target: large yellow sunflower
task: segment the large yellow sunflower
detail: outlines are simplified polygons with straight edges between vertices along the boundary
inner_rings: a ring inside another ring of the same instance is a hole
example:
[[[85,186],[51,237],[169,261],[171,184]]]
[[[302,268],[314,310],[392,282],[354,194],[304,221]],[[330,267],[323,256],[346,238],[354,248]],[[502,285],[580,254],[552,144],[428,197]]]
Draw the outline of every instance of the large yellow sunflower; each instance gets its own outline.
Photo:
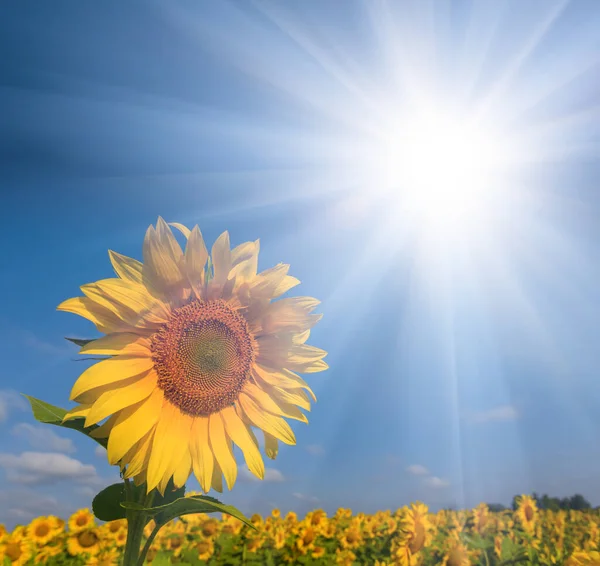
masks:
[[[82,286],[83,297],[71,298],[57,308],[80,315],[92,321],[104,336],[85,345],[80,353],[112,356],[89,367],[74,384],[70,398],[80,404],[65,418],[85,417],[86,427],[108,419],[94,434],[108,438],[108,457],[110,464],[119,464],[127,477],[163,492],[171,477],[177,487],[182,486],[193,471],[204,491],[222,490],[222,475],[230,490],[238,476],[232,443],[238,444],[251,471],[262,480],[265,467],[251,426],[263,430],[267,457],[275,458],[279,441],[293,445],[296,437],[284,417],[308,422],[299,408],[310,410],[310,398],[315,399],[313,392],[296,372],[316,372],[326,370],[325,351],[306,344],[311,329],[322,317],[311,313],[320,302],[307,296],[274,300],[300,282],[287,274],[289,265],[281,264],[257,274],[258,242],[248,242],[231,249],[227,231],[213,245],[210,257],[198,226],[191,230],[179,224],[172,224],[188,239],[184,252],[165,221],[159,217],[156,227],[149,226],[143,245],[143,263],[114,252],[108,252],[117,277]]]

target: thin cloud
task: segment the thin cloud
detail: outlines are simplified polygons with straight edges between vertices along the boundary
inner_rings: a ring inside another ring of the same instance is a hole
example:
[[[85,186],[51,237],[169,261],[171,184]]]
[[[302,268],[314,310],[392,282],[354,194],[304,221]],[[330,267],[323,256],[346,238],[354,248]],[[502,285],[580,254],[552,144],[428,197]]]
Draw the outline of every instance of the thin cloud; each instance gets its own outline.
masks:
[[[107,452],[105,448],[103,446],[99,445],[95,448],[95,455],[98,457],[106,457]]]
[[[274,468],[265,468],[265,475],[263,480],[261,480],[246,468],[242,468],[239,472],[239,477],[241,481],[252,482],[257,482],[262,481],[267,482],[278,483],[285,481],[284,475],[278,470]]]
[[[74,453],[76,449],[71,439],[62,437],[53,432],[48,426],[34,425],[27,423],[19,423],[13,427],[12,431],[13,435],[23,438],[32,448],[40,450],[47,450],[55,452],[68,453]]]
[[[434,476],[432,476],[425,479],[425,483],[430,487],[437,489],[439,489],[447,487],[450,485],[450,482],[441,478]]]
[[[306,451],[310,454],[314,456],[320,456],[325,454],[325,450],[323,446],[318,444],[313,444],[306,446]]]
[[[16,409],[21,411],[26,410],[28,406],[26,400],[18,392],[11,390],[0,390],[0,422],[6,421],[13,410]]]
[[[301,500],[302,501],[308,501],[314,503],[319,502],[319,498],[315,496],[306,495],[298,492],[294,492],[292,495],[297,499]]]
[[[50,485],[67,480],[89,485],[101,485],[105,482],[98,476],[94,466],[84,464],[78,460],[61,453],[43,452],[24,452],[19,455],[4,453],[0,453],[0,467],[4,469],[8,481],[15,484],[38,485]]]
[[[430,474],[429,470],[425,467],[421,465],[417,464],[414,464],[407,467],[406,470],[409,474],[417,476],[426,476]]]
[[[519,418],[519,412],[513,405],[503,405],[501,406],[495,407],[485,411],[474,412],[468,417],[470,421],[477,423],[500,422],[514,421]]]

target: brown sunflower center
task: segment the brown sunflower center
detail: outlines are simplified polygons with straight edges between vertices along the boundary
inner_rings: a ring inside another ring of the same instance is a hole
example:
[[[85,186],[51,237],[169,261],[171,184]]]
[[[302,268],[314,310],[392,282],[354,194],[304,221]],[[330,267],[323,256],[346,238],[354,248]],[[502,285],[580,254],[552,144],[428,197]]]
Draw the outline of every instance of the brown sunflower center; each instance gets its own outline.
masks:
[[[221,300],[207,301],[194,301],[173,311],[171,319],[157,332],[153,335],[151,344],[152,356],[158,377],[158,384],[164,392],[165,398],[191,416],[206,416],[233,404],[238,397],[247,379],[255,357],[254,344],[245,319]]]
[[[49,525],[46,523],[41,523],[36,526],[34,533],[35,532],[36,537],[44,537],[49,533],[50,529]]]
[[[78,535],[77,539],[80,546],[84,548],[88,548],[92,547],[97,544],[99,539],[95,532],[89,531],[84,531]]]
[[[20,544],[16,543],[8,543],[5,547],[4,551],[6,556],[13,562],[17,561],[21,557],[22,551]]]
[[[524,511],[524,515],[525,517],[528,522],[532,521],[534,514],[532,507],[530,505],[526,505]]]
[[[75,522],[77,526],[81,527],[86,525],[88,523],[88,519],[87,515],[78,515]]]

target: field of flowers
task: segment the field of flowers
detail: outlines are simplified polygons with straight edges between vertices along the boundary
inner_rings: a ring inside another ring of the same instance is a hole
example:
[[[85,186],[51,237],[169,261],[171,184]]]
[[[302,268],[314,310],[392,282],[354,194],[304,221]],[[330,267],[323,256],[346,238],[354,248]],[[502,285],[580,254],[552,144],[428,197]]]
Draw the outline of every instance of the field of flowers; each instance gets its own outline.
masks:
[[[291,513],[283,516],[275,509],[269,517],[252,516],[255,531],[229,516],[190,515],[169,524],[161,530],[150,548],[146,562],[157,566],[169,564],[254,565],[304,564],[317,565],[438,565],[446,566],[532,564],[600,565],[600,516],[596,511],[538,511],[535,501],[523,495],[516,510],[491,513],[484,503],[471,510],[430,513],[425,505],[416,503],[393,512],[383,511],[372,515],[354,514],[348,509],[340,509],[331,517],[321,510],[312,511],[302,519]],[[53,516],[35,518],[28,526],[19,526],[7,533],[0,525],[0,558],[5,565],[20,566],[31,564],[68,565],[119,565],[127,534],[125,520],[98,525],[89,510],[82,508],[65,521]],[[153,524],[146,527],[146,535],[150,534]]]

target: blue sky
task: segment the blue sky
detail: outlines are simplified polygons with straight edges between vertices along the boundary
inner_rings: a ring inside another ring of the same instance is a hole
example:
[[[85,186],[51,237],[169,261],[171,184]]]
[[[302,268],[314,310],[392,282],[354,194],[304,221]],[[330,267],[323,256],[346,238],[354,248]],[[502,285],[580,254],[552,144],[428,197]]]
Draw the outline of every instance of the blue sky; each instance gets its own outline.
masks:
[[[30,10],[20,2],[0,7],[0,51],[13,54],[0,60],[0,169],[2,258],[0,336],[2,361],[0,391],[0,521],[10,525],[44,513],[65,514],[91,503],[93,492],[119,478],[92,443],[72,432],[36,426],[18,391],[67,407],[71,385],[86,365],[63,336],[95,336],[91,323],[54,309],[62,300],[78,294],[78,286],[112,275],[107,249],[140,258],[144,231],[158,218],[199,226],[209,243],[229,229],[233,244],[261,238],[260,269],[284,261],[302,282],[296,293],[320,298],[324,315],[309,342],[328,351],[329,371],[307,377],[318,398],[307,424],[293,423],[298,446],[283,448],[263,483],[242,479],[221,498],[248,513],[321,507],[332,513],[339,505],[367,513],[420,500],[432,506],[475,506],[479,501],[509,503],[513,494],[535,491],[564,496],[579,492],[600,505],[599,405],[600,317],[598,197],[600,110],[599,2],[537,0],[528,2],[251,2],[51,3]],[[394,191],[382,190],[380,173],[362,157],[380,154],[369,138],[415,97],[447,102],[463,111],[475,108],[497,120],[518,154],[501,180],[500,204],[465,238],[443,238],[404,216]]]

